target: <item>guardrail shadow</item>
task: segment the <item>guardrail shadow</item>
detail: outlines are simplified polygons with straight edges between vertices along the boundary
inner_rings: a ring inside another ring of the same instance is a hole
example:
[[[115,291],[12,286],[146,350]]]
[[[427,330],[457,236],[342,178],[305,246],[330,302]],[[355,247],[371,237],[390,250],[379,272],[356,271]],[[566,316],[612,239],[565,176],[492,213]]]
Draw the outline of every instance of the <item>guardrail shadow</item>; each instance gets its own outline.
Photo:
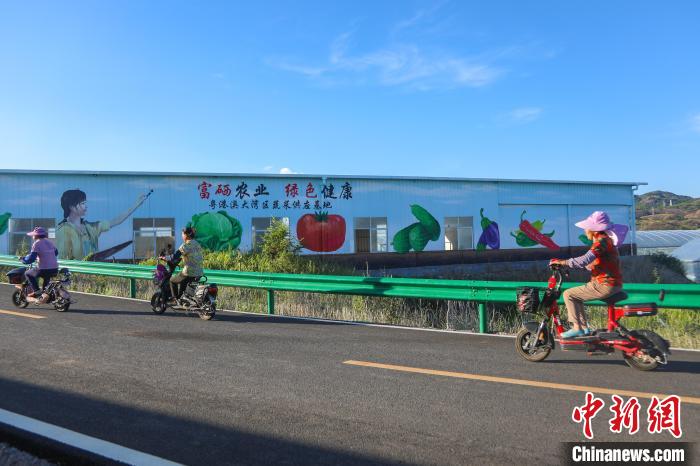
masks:
[[[81,395],[0,377],[1,408],[87,435],[166,459],[190,465],[241,464],[283,464],[294,465],[323,464],[353,465],[360,464],[390,465],[399,463],[357,453],[344,451],[258,434],[170,415],[159,412],[98,400]],[[0,438],[15,437],[21,432],[0,424]],[[25,436],[19,439],[25,449],[37,450],[36,439]],[[66,460],[57,451],[44,450],[46,460]],[[232,416],[237,412],[236,407],[231,407]],[[79,460],[65,464],[82,464]]]
[[[290,316],[275,314],[277,315],[270,315],[263,313],[256,314],[244,312],[225,310],[218,310],[216,315],[212,321],[213,326],[216,322],[243,323],[254,323],[269,322],[271,318],[275,318],[274,322],[278,324],[313,325],[351,325],[363,322],[346,321],[338,320],[333,322],[331,319],[319,320],[323,318]],[[74,314],[104,316],[122,315],[123,316],[154,316],[165,319],[172,318],[194,318],[199,319],[198,315],[193,312],[168,310],[162,314],[156,315],[148,307],[144,307],[144,310],[123,310],[92,308],[71,308],[67,313]]]
[[[549,359],[539,364],[576,364],[599,365],[619,365],[622,369],[636,371],[635,369],[629,368],[621,357],[615,358],[609,358],[603,359],[605,356],[592,356],[585,359]],[[684,361],[674,360],[671,354],[667,365],[659,365],[654,372],[665,373],[675,373],[700,374],[700,361]],[[593,358],[600,357],[601,359],[595,359]]]

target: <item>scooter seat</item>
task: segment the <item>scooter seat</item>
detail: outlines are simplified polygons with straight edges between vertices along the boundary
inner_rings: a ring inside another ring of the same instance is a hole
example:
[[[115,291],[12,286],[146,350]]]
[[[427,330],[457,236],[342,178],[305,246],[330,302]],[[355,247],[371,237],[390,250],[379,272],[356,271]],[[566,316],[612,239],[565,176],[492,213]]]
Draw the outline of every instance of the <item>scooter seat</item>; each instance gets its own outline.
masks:
[[[609,297],[602,300],[603,301],[609,305],[613,305],[628,298],[628,294],[623,291],[621,291]]]

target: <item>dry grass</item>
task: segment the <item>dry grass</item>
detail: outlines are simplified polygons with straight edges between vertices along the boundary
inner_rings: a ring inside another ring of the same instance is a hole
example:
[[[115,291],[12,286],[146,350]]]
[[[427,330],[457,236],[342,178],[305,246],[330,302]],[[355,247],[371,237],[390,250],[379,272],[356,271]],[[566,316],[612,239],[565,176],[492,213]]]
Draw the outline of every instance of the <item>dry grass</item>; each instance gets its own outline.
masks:
[[[412,327],[475,331],[479,328],[477,303],[457,301],[375,297],[352,295],[338,295],[314,293],[275,292],[275,313],[282,315],[389,324]],[[623,324],[631,328],[646,328],[657,332],[672,342],[673,346],[700,349],[700,311],[664,309],[657,316],[649,318],[626,318]],[[246,312],[267,313],[267,294],[265,290],[230,288],[221,287],[219,293],[219,308]],[[129,280],[124,278],[81,275],[76,274],[72,286],[74,290],[121,297],[129,297]],[[511,304],[487,304],[490,331],[496,333],[515,334],[521,325],[521,316]],[[492,277],[489,272],[484,274],[482,279],[497,278],[503,280],[514,279],[528,281],[545,281],[548,274],[541,266],[533,266],[531,270],[520,268],[504,274],[505,264],[493,264]],[[650,262],[648,258],[640,258],[634,263],[635,273],[638,277],[678,279],[673,273]],[[589,311],[593,326],[597,328],[605,325],[606,312],[605,308],[591,307]],[[137,298],[149,299],[154,290],[153,284],[148,281],[137,281]],[[461,273],[459,278],[474,278]]]

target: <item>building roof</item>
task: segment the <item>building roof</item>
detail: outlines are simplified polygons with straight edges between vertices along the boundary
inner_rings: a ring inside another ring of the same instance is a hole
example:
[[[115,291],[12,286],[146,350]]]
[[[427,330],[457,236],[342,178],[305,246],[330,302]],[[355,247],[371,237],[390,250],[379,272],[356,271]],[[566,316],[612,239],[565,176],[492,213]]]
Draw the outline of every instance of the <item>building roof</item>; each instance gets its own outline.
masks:
[[[655,230],[641,231],[637,230],[636,235],[636,243],[638,248],[675,248],[680,247],[693,240],[700,238],[700,229],[698,230]]]
[[[700,261],[700,238],[688,242],[684,245],[673,251],[671,255],[683,261],[694,262]]]
[[[636,186],[647,185],[647,182],[611,182],[568,180],[543,180],[521,179],[475,178],[435,177],[411,176],[384,176],[350,175],[289,174],[255,173],[217,173],[177,172],[142,172],[120,171],[85,171],[57,170],[24,170],[0,169],[0,174],[44,174],[67,175],[92,175],[123,176],[158,176],[181,177],[227,177],[232,178],[251,177],[285,178],[352,179],[381,180],[409,180],[442,181],[524,183],[567,184],[608,185]]]

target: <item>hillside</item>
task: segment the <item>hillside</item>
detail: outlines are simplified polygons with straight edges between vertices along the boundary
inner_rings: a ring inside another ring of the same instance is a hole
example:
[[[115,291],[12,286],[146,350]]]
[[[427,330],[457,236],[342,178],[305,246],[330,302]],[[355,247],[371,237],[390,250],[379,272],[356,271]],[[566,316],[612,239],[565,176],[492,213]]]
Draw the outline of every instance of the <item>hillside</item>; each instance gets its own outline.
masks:
[[[700,229],[700,198],[694,198],[663,191],[653,191],[636,197],[636,217],[638,230],[659,230]]]

